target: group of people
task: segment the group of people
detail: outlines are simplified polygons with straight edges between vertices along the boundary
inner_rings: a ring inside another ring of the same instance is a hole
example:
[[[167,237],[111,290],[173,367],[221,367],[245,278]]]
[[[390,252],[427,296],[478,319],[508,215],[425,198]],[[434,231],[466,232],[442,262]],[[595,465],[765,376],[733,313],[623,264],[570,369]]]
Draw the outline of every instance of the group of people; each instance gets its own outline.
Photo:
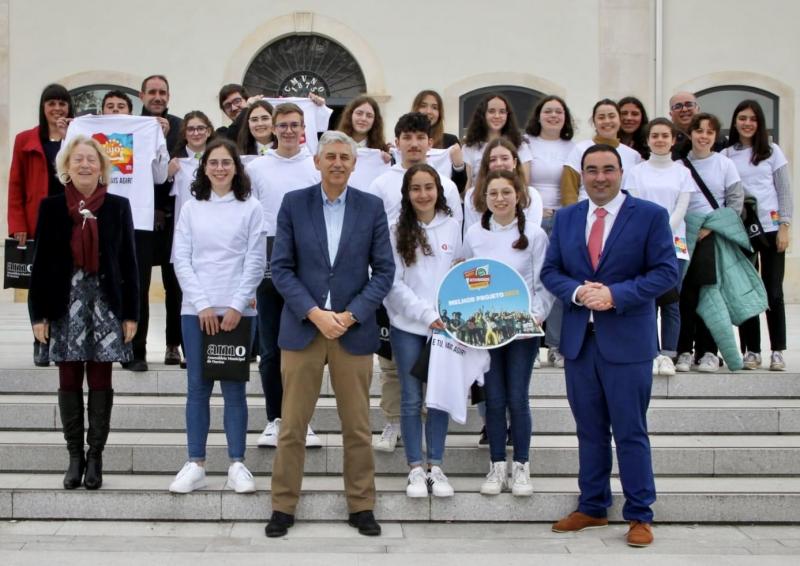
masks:
[[[577,511],[552,526],[557,532],[604,526],[610,504],[611,434],[617,446],[631,546],[650,545],[654,487],[646,420],[653,375],[719,370],[718,348],[730,369],[761,367],[759,313],[766,309],[771,345],[770,369],[782,371],[786,336],[782,281],[793,206],[786,158],[769,139],[763,111],[756,101],[743,101],[734,111],[728,140],[722,140],[719,118],[702,112],[692,93],[678,93],[670,99],[670,117],[651,120],[636,98],[597,101],[592,111],[593,139],[573,143],[575,127],[567,103],[557,95],[542,97],[522,131],[506,97],[489,94],[475,110],[463,142],[444,132],[444,104],[436,91],[423,90],[394,125],[394,144],[386,143],[379,104],[367,95],[353,99],[335,129],[326,131],[330,112],[321,98],[279,100],[249,97],[242,85],[225,85],[218,103],[232,123],[215,131],[206,114],[193,110],[180,119],[168,113],[169,85],[165,76],[153,75],[141,87],[144,117],[131,117],[132,103],[125,93],[111,90],[103,99],[102,117],[75,118],[69,92],[55,84],[42,92],[39,126],[17,136],[9,185],[9,233],[20,242],[37,241],[29,301],[36,363],[59,365],[59,407],[70,460],[63,487],[97,489],[102,483],[102,458],[113,403],[112,362],[137,372],[146,369],[147,306],[152,265],[161,265],[167,300],[167,362],[187,367],[186,420],[188,459],[168,488],[176,494],[204,488],[211,382],[203,377],[203,335],[233,330],[250,316],[268,419],[257,445],[278,448],[272,471],[272,511],[266,536],[283,536],[292,525],[300,492],[306,448],[322,445],[310,425],[327,363],[342,425],[345,485],[350,523],[364,535],[377,535],[372,434],[368,417],[373,355],[379,348],[378,310],[388,315],[391,358],[381,357],[381,407],[387,422],[373,449],[392,452],[401,436],[409,470],[408,497],[450,497],[455,492],[443,470],[449,413],[425,404],[424,383],[413,374],[432,332],[448,330],[468,344],[481,324],[439,314],[436,295],[439,283],[454,264],[471,257],[492,258],[515,268],[530,289],[532,322],[546,328],[547,362],[566,369],[567,394],[578,428],[581,493]],[[531,496],[529,453],[532,423],[529,395],[532,371],[539,363],[540,338],[517,336],[516,319],[480,320],[500,345],[489,350],[480,411],[485,424],[479,444],[489,446],[490,468],[480,493]],[[230,462],[227,486],[239,493],[255,492],[253,475],[244,464],[248,415],[244,382],[222,381],[224,424]],[[137,138],[138,185],[125,178],[125,137],[98,132],[114,118]],[[84,454],[83,373],[89,382],[87,450]],[[741,355],[732,334],[739,325]],[[740,217],[748,209],[748,234]]]

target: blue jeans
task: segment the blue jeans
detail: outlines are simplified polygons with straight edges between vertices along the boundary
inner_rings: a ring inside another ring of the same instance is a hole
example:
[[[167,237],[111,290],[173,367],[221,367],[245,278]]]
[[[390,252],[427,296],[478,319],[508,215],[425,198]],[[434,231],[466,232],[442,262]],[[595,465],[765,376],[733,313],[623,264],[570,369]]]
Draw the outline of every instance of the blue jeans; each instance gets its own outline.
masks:
[[[203,380],[202,373],[203,357],[202,347],[203,339],[198,317],[194,315],[182,315],[181,323],[187,369],[186,429],[189,461],[204,461],[206,457],[206,445],[210,422],[210,412],[209,401],[215,382]],[[244,461],[248,415],[246,400],[246,382],[220,381],[224,402],[224,428],[227,441],[229,458],[233,461]]]
[[[423,400],[423,383],[409,373],[427,342],[427,337],[403,331],[392,326],[389,330],[393,356],[396,363],[401,386],[401,408],[400,425],[407,461],[410,466],[422,465],[422,425],[421,412]],[[439,409],[428,408],[425,424],[425,433],[427,449],[427,464],[438,465],[442,463],[449,420],[449,414]]]
[[[680,316],[680,306],[679,302],[675,302],[659,307],[661,319],[661,345],[660,354],[673,358],[677,357],[678,337],[679,339],[681,321]],[[677,289],[680,294],[682,277],[687,261],[679,259],[678,261],[680,278],[677,285]]]
[[[486,399],[486,427],[489,443],[491,462],[506,461],[506,411],[510,416],[511,435],[513,444],[513,462],[528,463],[532,428],[532,421],[529,400],[529,389],[534,360],[539,348],[539,338],[517,339],[502,347],[490,350],[491,366],[484,378],[484,384]]]

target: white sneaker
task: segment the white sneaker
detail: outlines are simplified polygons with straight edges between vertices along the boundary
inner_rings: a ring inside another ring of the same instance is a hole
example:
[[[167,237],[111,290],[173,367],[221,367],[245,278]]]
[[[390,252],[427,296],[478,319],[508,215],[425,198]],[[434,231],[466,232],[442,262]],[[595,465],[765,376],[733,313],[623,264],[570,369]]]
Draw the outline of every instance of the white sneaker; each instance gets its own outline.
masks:
[[[654,376],[658,376],[659,374],[659,365],[658,358],[654,358],[652,364],[652,375]]]
[[[517,496],[531,496],[533,492],[533,489],[529,481],[529,462],[524,463],[517,462],[513,462],[512,466],[511,489],[512,495]]]
[[[700,359],[697,367],[697,371],[707,373],[711,373],[719,371],[719,360],[717,356],[707,351]]]
[[[170,492],[183,494],[192,492],[197,489],[205,488],[207,486],[205,468],[191,461],[184,464],[169,487]]]
[[[228,477],[226,487],[229,487],[237,493],[254,493],[256,490],[253,475],[242,462],[237,461],[230,465],[228,472]]]
[[[504,460],[500,462],[495,462],[490,464],[490,470],[486,477],[486,479],[481,486],[480,493],[486,495],[499,495],[504,489],[508,487],[506,463]]]
[[[743,358],[743,365],[744,369],[754,370],[760,368],[762,364],[761,354],[747,351]]]
[[[417,466],[411,470],[408,476],[408,484],[406,489],[406,493],[409,498],[421,498],[428,497],[428,478],[422,467]]]
[[[554,348],[550,348],[548,351],[548,360],[554,368],[563,369],[564,367],[564,358],[560,351]]]
[[[264,430],[257,440],[257,446],[262,447],[270,447],[274,448],[277,447],[280,429],[281,418],[277,418],[268,422]]]
[[[692,353],[688,352],[684,352],[679,355],[676,363],[674,367],[677,372],[687,372],[691,371],[693,357]]]
[[[307,428],[307,433],[305,443],[306,448],[317,448],[322,446],[321,440],[312,429],[309,424]]]
[[[658,374],[664,376],[675,376],[676,369],[671,358],[665,355],[660,355],[655,359],[658,363]]]
[[[450,497],[454,495],[454,490],[448,479],[439,466],[432,466],[430,472],[428,472],[428,480],[432,487],[432,494],[436,497]]]
[[[786,367],[782,351],[773,351],[771,355],[770,367],[768,368],[772,371],[783,371]]]
[[[541,363],[538,352],[534,360],[534,363],[533,368],[536,369],[540,369],[541,367]]]
[[[399,424],[387,422],[383,430],[380,438],[375,442],[373,446],[375,450],[383,452],[394,452],[400,435]]]

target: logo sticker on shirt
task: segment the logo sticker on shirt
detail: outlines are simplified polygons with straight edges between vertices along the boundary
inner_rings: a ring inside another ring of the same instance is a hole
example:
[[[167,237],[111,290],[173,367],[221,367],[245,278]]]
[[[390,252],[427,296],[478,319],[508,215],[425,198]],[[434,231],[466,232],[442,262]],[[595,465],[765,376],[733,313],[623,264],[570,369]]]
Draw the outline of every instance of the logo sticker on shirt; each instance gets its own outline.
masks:
[[[780,224],[780,217],[778,211],[772,210],[774,211],[770,211],[770,216],[773,226],[779,226]]]
[[[124,175],[132,175],[134,163],[133,158],[133,134],[122,134],[116,133],[110,134],[96,133],[91,137],[99,142],[104,149],[111,162],[113,169]]]
[[[688,254],[688,248],[686,243],[680,236],[674,236],[674,242],[675,250],[677,254]]]

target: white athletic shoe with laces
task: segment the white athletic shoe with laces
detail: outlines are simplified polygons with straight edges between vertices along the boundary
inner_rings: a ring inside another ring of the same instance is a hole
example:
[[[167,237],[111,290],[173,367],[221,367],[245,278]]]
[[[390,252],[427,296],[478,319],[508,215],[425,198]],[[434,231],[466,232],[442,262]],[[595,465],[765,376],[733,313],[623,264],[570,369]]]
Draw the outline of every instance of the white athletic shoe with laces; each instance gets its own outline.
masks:
[[[529,480],[530,476],[529,467],[529,462],[523,463],[517,462],[513,462],[512,466],[511,481],[511,491],[513,496],[532,496],[533,490]]]
[[[306,448],[317,448],[322,446],[321,440],[312,429],[308,424],[305,442]]]
[[[480,493],[484,495],[498,495],[505,489],[508,487],[507,472],[507,468],[505,460],[500,462],[495,462],[490,464],[490,470],[480,489]]]
[[[707,373],[711,373],[719,371],[719,360],[717,356],[707,351],[700,359],[697,367],[697,371]]]
[[[438,497],[450,497],[454,495],[454,490],[447,477],[439,466],[432,466],[430,471],[428,473],[428,480],[431,487],[433,496]]]
[[[175,478],[169,486],[169,491],[173,493],[179,493],[184,494],[189,493],[197,489],[205,488],[207,486],[205,468],[194,462],[190,461],[185,463],[181,470],[177,474]]]
[[[769,369],[772,371],[782,371],[786,369],[785,361],[784,360],[782,351],[773,351],[771,355],[770,365]]]
[[[762,362],[761,354],[748,351],[743,355],[743,365],[744,369],[753,370],[761,368]]]
[[[253,475],[243,463],[238,461],[231,464],[228,471],[228,476],[226,486],[232,489],[237,493],[254,493],[256,490]]]
[[[400,435],[400,431],[399,424],[390,422],[387,422],[379,439],[375,441],[373,448],[378,451],[385,452],[394,452]]]
[[[658,374],[664,376],[675,376],[676,369],[671,358],[665,355],[660,355],[655,359],[658,363]]]
[[[406,493],[409,498],[421,498],[428,497],[428,478],[422,467],[416,465],[410,472],[408,476],[408,484],[406,489]]]
[[[269,447],[273,448],[277,447],[281,420],[280,418],[277,418],[270,422],[269,420],[264,430],[257,440],[257,446],[262,447]]]
[[[679,355],[677,361],[675,365],[675,370],[678,372],[687,372],[691,371],[692,361],[693,363],[693,357],[692,353],[688,352],[684,352]]]

